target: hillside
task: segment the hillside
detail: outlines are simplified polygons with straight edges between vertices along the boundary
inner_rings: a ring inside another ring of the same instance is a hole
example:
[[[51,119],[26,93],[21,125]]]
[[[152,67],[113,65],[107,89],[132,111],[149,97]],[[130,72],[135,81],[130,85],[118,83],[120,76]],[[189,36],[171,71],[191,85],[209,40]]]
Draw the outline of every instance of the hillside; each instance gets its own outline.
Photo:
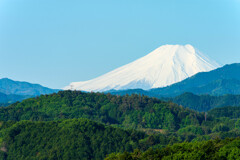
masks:
[[[18,95],[12,94],[8,95],[0,92],[0,104],[9,104],[13,103],[17,101],[23,101],[21,100],[26,99],[31,97],[33,96],[23,95]]]
[[[134,131],[127,131],[117,128],[102,125],[86,119],[74,119],[70,120],[45,122],[40,122],[22,121],[14,124],[6,129],[5,130],[2,122],[1,125],[1,135],[5,135],[1,139],[1,147],[6,149],[0,149],[8,152],[0,151],[0,158],[8,160],[17,159],[17,160],[34,159],[97,159],[99,160],[104,158],[108,154],[114,152],[133,151],[133,148],[139,147],[139,140],[143,139],[147,136],[143,133]]]
[[[218,160],[222,159],[226,160],[235,160],[239,159],[240,155],[240,146],[239,148],[240,138],[235,138],[237,139],[231,139],[219,140],[219,139],[200,142],[190,142],[192,143],[186,142],[172,145],[162,149],[153,150],[151,148],[145,152],[141,152],[140,150],[136,150],[132,153],[125,152],[123,153],[114,153],[109,155],[105,160],[143,160],[148,159],[161,160],[175,159],[194,160],[198,159],[211,160]]]
[[[161,101],[155,98],[151,98],[144,96],[137,95],[115,96],[109,94],[95,93],[86,93],[78,91],[62,91],[49,95],[42,95],[39,97],[24,100],[20,103],[16,103],[4,108],[0,108],[0,120],[4,121],[13,120],[19,121],[22,120],[56,120],[61,119],[84,118],[88,118],[100,122],[118,125],[127,128],[150,128],[163,129],[176,130],[183,126],[191,124],[201,124],[204,119],[204,115],[181,107],[173,103]],[[192,119],[191,123],[186,121]]]
[[[219,96],[214,96],[207,94],[198,95],[188,92],[187,92],[178,96],[172,97],[159,97],[160,100],[173,102],[186,108],[189,108],[195,110],[195,111],[204,112],[208,111],[214,108],[220,107],[231,106],[240,106],[240,95],[227,94]],[[131,95],[133,94],[148,95],[148,92],[140,89],[136,90],[128,90],[120,92],[116,91],[111,91],[111,94],[117,95],[121,95],[122,96],[126,94]]]
[[[174,97],[182,94],[186,92],[190,92],[196,94],[224,95],[225,94],[240,94],[240,63],[234,63],[236,64],[232,64],[226,65],[220,68],[207,72],[201,72],[180,82],[174,84],[166,87],[158,88],[153,89],[144,91],[145,90],[131,90],[132,93],[138,94],[142,94],[147,95],[151,97],[155,97],[159,98],[164,97]],[[124,90],[114,91],[113,90],[108,92],[118,95],[123,95],[129,92],[128,90]]]
[[[217,118],[222,117],[226,117],[237,120],[240,119],[240,107],[222,107],[218,108],[215,108],[209,111],[208,114],[209,116],[213,116]],[[240,122],[239,120],[238,124]]]
[[[103,159],[107,154],[126,151],[131,152],[135,149],[139,149],[142,152],[149,148],[160,149],[172,144],[183,142],[197,141],[201,141],[219,138],[224,139],[228,137],[234,138],[240,136],[240,118],[231,116],[217,116],[219,112],[205,114],[190,110],[177,105],[171,102],[165,102],[155,98],[137,95],[115,96],[110,94],[96,93],[86,93],[78,91],[62,91],[49,95],[42,95],[34,98],[30,98],[6,107],[0,108],[0,142],[2,150],[0,153],[3,159],[36,159],[80,159]],[[81,118],[88,118],[89,120]]]
[[[229,118],[214,118],[214,115],[206,115],[177,105],[171,102],[167,102],[161,101],[155,98],[151,98],[144,96],[136,95],[116,96],[108,94],[96,93],[86,93],[78,91],[62,91],[49,95],[42,95],[39,97],[27,99],[19,103],[16,103],[9,106],[0,108],[0,121],[7,121],[11,120],[16,121],[27,120],[36,121],[47,121],[78,118],[86,118],[109,125],[122,128],[135,129],[146,131],[155,131],[177,133],[183,136],[181,139],[187,139],[191,140],[198,137],[196,135],[207,135],[212,133],[221,137],[225,137],[225,134],[216,133],[220,131],[229,131],[235,129],[236,120]],[[188,137],[188,133],[192,133],[190,137]]]
[[[208,111],[214,108],[220,107],[233,106],[240,106],[240,95],[227,95],[219,96],[201,95],[195,95],[191,93],[186,93],[182,94],[173,98],[168,98],[164,100],[168,100],[173,101],[173,102],[188,108],[198,111],[203,112]]]
[[[199,73],[181,82],[177,83],[165,88],[161,88],[150,90],[151,95],[152,94],[164,96],[170,96],[179,95],[184,92],[191,92],[195,94],[211,94],[215,95],[230,94],[240,94],[240,91],[238,87],[240,83],[240,63],[235,63],[237,64],[232,64],[223,66],[223,67],[209,72],[205,72]]]
[[[44,94],[49,94],[54,93],[59,91],[60,90],[49,89],[51,88],[44,87],[38,84],[34,84],[26,82],[14,81],[10,79],[6,78],[2,78],[1,80],[0,78],[0,92],[8,95],[11,94],[19,95],[30,96],[34,96]]]

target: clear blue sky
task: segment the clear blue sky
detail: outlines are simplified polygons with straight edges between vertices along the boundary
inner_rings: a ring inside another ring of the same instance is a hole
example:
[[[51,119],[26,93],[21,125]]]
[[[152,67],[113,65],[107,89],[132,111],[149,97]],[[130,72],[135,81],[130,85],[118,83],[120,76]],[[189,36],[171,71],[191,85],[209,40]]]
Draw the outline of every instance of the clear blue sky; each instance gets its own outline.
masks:
[[[88,80],[96,77],[145,55],[161,45],[168,44],[191,44],[210,57],[222,64],[240,62],[240,0],[126,0],[43,0],[0,0],[0,78],[7,77],[16,80],[38,83],[51,88],[61,88],[69,84],[70,82]]]

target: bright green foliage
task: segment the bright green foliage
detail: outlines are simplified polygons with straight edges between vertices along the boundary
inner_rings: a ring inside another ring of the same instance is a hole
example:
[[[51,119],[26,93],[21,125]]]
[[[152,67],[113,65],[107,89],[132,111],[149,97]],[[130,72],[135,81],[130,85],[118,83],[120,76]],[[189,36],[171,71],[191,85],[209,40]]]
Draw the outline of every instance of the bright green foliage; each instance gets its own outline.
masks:
[[[107,156],[106,160],[143,160],[148,159],[161,160],[159,159],[166,160],[171,159],[200,160],[226,160],[224,159],[234,160],[239,159],[240,155],[240,138],[235,138],[237,139],[232,139],[218,140],[220,139],[198,142],[190,142],[192,143],[187,142],[176,144],[166,147],[167,148],[153,150],[151,148],[144,152],[139,151],[141,150],[136,150],[132,153],[125,152],[123,153],[113,153]]]
[[[189,125],[191,126],[188,126],[184,128],[178,130],[178,133],[182,134],[185,133],[191,133],[197,135],[203,135],[204,133],[204,132],[202,128],[203,127],[197,126]]]

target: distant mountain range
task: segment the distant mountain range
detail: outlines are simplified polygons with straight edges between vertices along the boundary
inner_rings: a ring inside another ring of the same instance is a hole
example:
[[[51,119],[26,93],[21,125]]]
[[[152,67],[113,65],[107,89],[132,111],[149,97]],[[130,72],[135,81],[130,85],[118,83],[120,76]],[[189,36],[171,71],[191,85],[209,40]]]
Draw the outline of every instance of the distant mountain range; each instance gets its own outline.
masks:
[[[34,95],[49,94],[59,91],[59,90],[52,89],[45,87],[42,86],[38,84],[34,84],[27,82],[16,81],[6,78],[2,78],[4,79],[0,79],[0,92],[2,93],[9,94],[26,95]]]
[[[94,79],[88,81],[78,82],[73,82],[68,86],[63,89],[69,90],[94,91],[94,92],[98,91],[100,92],[115,89],[113,90],[134,89],[140,88],[145,90],[154,88],[163,87],[179,82],[199,72],[209,71],[221,67],[215,61],[211,60],[204,55],[194,47],[188,44],[189,45],[164,45],[156,49],[150,53],[143,57],[135,61],[114,70],[101,76]]]
[[[35,97],[32,95],[33,96],[29,95],[23,95],[9,94],[9,95],[2,93],[0,93],[0,106],[6,106],[17,101],[21,101],[28,98]]]
[[[202,72],[197,74],[182,81],[166,87],[152,89],[150,90],[137,89],[119,90],[120,91],[112,90],[105,92],[117,95],[134,94],[141,94],[146,95],[152,97],[156,97],[167,101],[169,100],[180,105],[196,110],[201,111],[207,111],[211,109],[216,107],[231,106],[240,106],[239,96],[240,94],[240,63],[236,63],[234,64],[230,64],[214,70],[207,72]],[[59,91],[59,90],[47,88],[42,86],[38,84],[33,84],[26,82],[13,81],[7,78],[2,78],[4,79],[0,79],[0,106],[1,106],[25,99],[31,97],[37,96],[43,94],[49,94],[54,93]]]
[[[240,94],[240,63],[236,63],[234,64],[226,65],[220,68],[207,72],[201,72],[180,82],[174,84],[166,87],[153,89],[149,90],[135,89],[137,90],[124,90],[120,91],[110,90],[109,92],[113,94],[118,94],[120,95],[137,93],[135,94],[142,94],[147,95],[153,97],[161,98],[162,97],[173,97],[177,96],[186,92],[191,92],[198,95],[203,94],[217,95],[232,94]]]
[[[15,81],[7,78],[2,78],[4,79],[0,79],[0,103],[12,103],[18,101],[20,101],[27,98],[37,96],[43,94],[49,94],[54,93],[60,91],[56,89],[52,89],[45,87],[44,87],[38,84],[34,84],[26,82]]]

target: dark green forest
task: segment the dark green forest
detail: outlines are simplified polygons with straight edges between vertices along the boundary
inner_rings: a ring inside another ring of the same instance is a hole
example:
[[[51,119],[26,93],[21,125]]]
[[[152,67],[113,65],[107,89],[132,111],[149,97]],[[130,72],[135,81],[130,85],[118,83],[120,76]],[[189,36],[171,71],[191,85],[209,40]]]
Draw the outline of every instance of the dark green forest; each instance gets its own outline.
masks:
[[[6,153],[2,152],[2,157],[5,157],[7,159],[16,159],[20,160],[31,159],[79,159],[81,156],[81,159],[102,159],[108,154],[114,152],[132,151],[134,147],[135,148],[139,146],[139,140],[144,138],[147,136],[143,133],[132,130],[126,131],[118,128],[114,128],[109,126],[105,126],[86,119],[70,119],[72,120],[52,121],[44,122],[22,121],[16,123],[12,123],[11,127],[4,129],[8,124],[2,124],[1,129],[1,135],[4,140],[2,147],[6,148],[7,152]]]
[[[165,98],[165,100],[169,100],[179,105],[181,105],[197,111],[204,112],[208,111],[214,108],[220,107],[233,106],[240,106],[240,95],[224,95],[220,96],[202,95],[195,95],[191,93],[184,93],[183,95],[177,96],[173,98]]]
[[[226,117],[237,120],[238,118],[239,120],[240,114],[240,107],[222,107],[218,108],[215,108],[209,111],[208,114],[208,115],[213,116],[218,118],[221,117]]]
[[[154,151],[161,151],[177,143],[184,144],[190,141],[189,145],[207,142],[213,139],[223,140],[227,138],[235,138],[240,136],[240,119],[236,113],[239,109],[235,107],[216,108],[208,112],[198,112],[178,105],[172,102],[166,102],[158,99],[136,94],[121,96],[99,93],[86,93],[78,91],[62,91],[49,95],[42,95],[34,98],[30,98],[13,104],[7,107],[0,107],[0,129],[1,155],[2,159],[80,159],[102,159],[108,155],[114,157],[124,154],[130,155],[136,152],[136,149],[144,155],[150,148]],[[118,152],[118,154],[110,154]]]

